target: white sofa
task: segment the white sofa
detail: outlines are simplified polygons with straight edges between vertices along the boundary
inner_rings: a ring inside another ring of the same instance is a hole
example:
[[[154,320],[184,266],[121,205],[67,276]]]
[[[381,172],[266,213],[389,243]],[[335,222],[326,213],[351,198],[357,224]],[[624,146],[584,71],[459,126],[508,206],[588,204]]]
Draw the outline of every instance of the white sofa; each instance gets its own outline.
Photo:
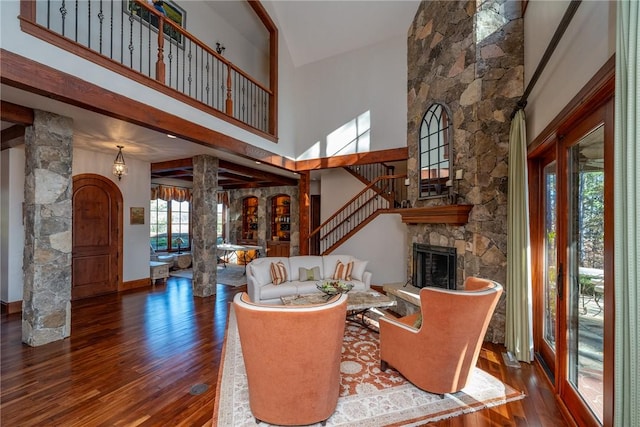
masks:
[[[335,272],[338,260],[345,264],[354,261],[351,280],[342,280],[348,283],[352,283],[354,290],[366,290],[370,288],[371,278],[371,272],[366,271],[367,261],[363,261],[349,255],[326,255],[322,256],[265,257],[252,260],[247,267],[247,286],[250,299],[255,303],[281,304],[280,297],[288,295],[297,295],[318,292],[316,284],[331,280]],[[271,264],[280,261],[284,264],[287,275],[287,280],[277,285],[273,284],[271,273]],[[307,269],[319,268],[320,276],[319,280],[300,280],[300,267]]]

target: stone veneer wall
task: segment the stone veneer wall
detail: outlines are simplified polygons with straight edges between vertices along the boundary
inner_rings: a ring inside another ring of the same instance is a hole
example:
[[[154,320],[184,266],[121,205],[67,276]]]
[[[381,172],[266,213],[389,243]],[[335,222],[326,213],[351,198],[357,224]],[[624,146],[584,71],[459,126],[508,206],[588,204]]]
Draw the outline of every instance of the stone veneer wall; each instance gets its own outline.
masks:
[[[447,198],[418,200],[418,155],[419,131],[423,115],[432,103],[440,102],[448,108],[453,124],[453,139],[452,171],[463,169],[463,179],[456,183],[459,187],[459,204],[474,205],[467,226],[449,226],[441,224],[409,225],[408,271],[411,267],[413,242],[458,248],[457,283],[460,287],[465,277],[475,276],[496,280],[508,289],[506,282],[508,146],[511,114],[524,89],[523,21],[520,17],[520,1],[491,0],[479,4],[478,10],[475,1],[423,1],[419,7],[408,33],[408,174],[410,178],[409,197],[413,206],[428,206],[448,204]],[[486,339],[495,342],[504,343],[506,306],[504,295],[489,326]]]
[[[257,197],[259,202],[258,209],[258,240],[257,245],[262,246],[266,249],[266,243],[271,233],[267,234],[270,228],[271,210],[271,200],[274,196],[282,194],[291,196],[290,215],[290,256],[299,255],[299,191],[297,186],[278,186],[273,187],[232,190],[229,193],[229,238],[231,243],[236,243],[242,234],[242,203],[245,198],[251,196]]]

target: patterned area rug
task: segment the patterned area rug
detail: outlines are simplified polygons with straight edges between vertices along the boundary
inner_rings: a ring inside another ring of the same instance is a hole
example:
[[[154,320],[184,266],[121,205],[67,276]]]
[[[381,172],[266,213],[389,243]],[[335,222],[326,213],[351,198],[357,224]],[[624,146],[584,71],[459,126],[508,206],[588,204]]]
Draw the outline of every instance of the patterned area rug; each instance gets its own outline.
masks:
[[[510,387],[476,367],[470,384],[460,392],[446,395],[443,400],[439,396],[422,391],[408,382],[393,369],[381,372],[379,368],[378,336],[367,329],[356,325],[346,324],[341,369],[341,392],[336,411],[327,422],[327,426],[416,426],[524,398],[524,394]],[[220,426],[256,426],[249,407],[246,375],[234,313],[231,309],[215,404],[213,424]]]
[[[217,283],[236,287],[244,285],[247,283],[246,277],[244,274],[244,266],[228,264],[226,268],[220,264],[217,268]],[[191,268],[187,269],[170,271],[170,276],[192,279],[193,277],[193,272]]]

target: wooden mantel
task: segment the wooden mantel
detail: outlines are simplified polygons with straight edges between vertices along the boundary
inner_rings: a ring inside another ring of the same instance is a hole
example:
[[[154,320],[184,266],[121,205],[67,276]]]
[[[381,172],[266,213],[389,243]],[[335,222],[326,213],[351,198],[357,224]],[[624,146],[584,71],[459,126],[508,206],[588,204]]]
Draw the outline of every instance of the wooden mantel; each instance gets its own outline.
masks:
[[[401,214],[403,223],[412,224],[423,224],[427,223],[432,224],[464,225],[468,223],[468,217],[473,205],[445,205],[443,206],[420,207],[412,208],[396,209],[391,212]]]

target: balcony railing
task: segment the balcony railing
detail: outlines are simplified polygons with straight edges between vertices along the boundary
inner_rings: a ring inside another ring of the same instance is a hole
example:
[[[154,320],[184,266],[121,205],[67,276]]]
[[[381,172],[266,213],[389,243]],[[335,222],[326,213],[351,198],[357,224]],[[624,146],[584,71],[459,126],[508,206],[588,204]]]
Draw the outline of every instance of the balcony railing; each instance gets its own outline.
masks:
[[[195,100],[204,105],[251,128],[270,135],[275,135],[275,120],[272,115],[274,93],[221,55],[180,26],[180,14],[170,13],[165,16],[144,0],[47,0],[35,2],[35,23],[48,30],[95,52],[108,59],[156,81]]]

